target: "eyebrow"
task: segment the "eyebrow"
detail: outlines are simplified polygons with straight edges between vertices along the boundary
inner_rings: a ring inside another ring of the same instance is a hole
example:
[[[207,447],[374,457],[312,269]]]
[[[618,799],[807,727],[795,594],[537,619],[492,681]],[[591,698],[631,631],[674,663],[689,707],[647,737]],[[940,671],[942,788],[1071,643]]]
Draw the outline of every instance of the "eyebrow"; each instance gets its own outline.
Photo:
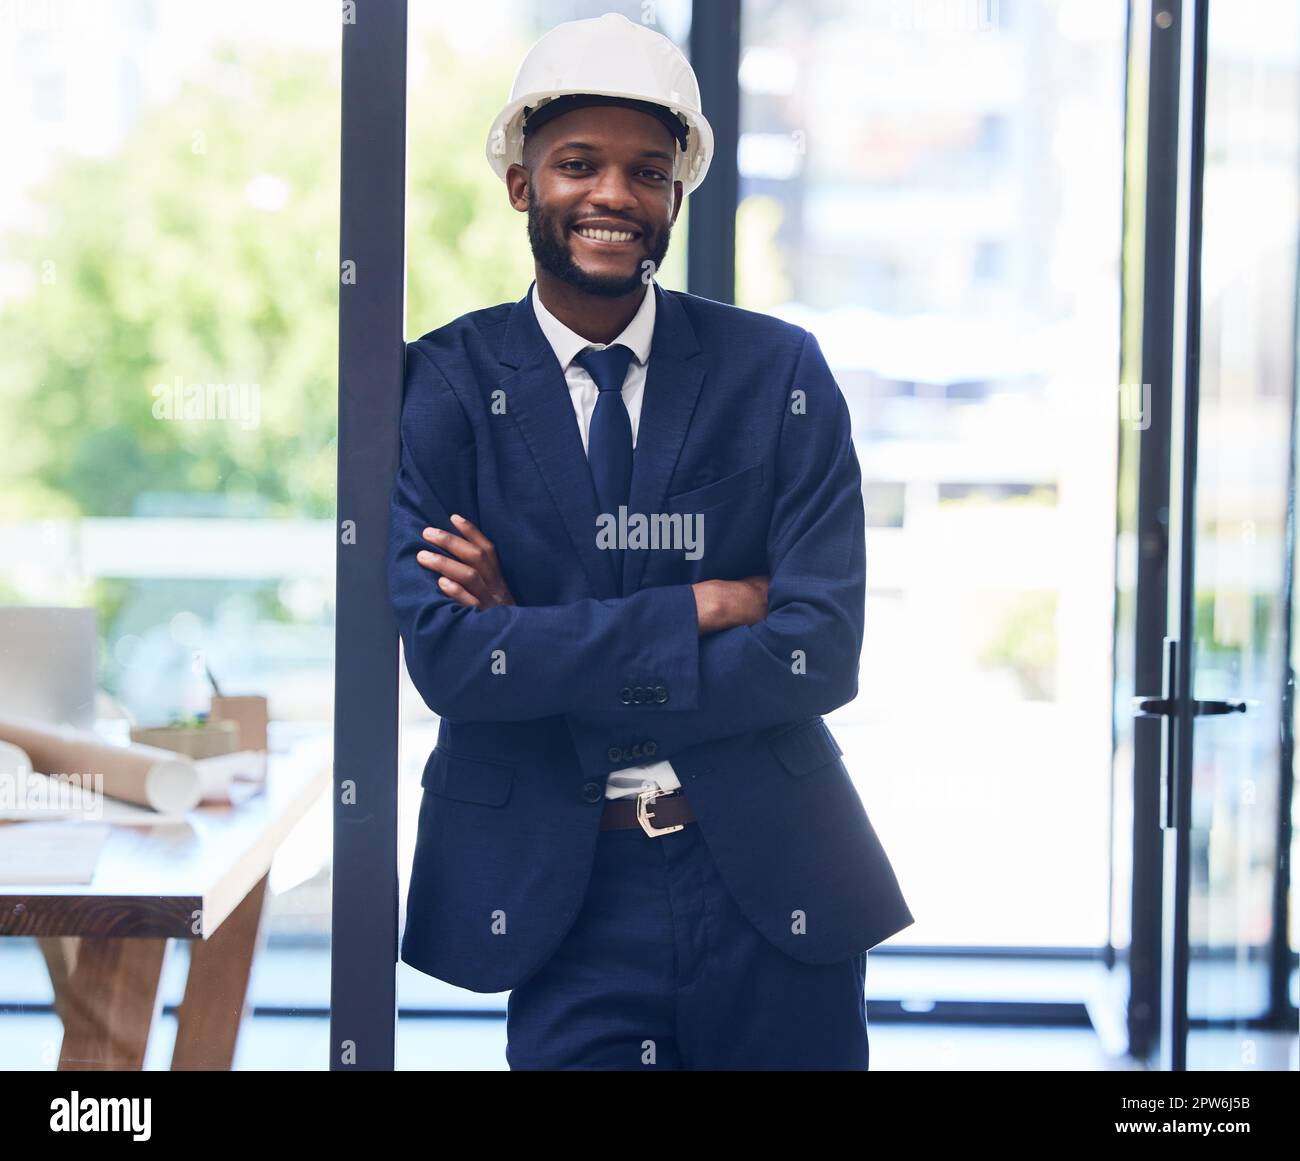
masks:
[[[558,144],[552,148],[552,152],[572,149],[593,152],[600,152],[599,147],[591,143],[575,140]],[[637,158],[654,158],[669,162],[673,160],[672,155],[661,150],[645,150],[637,154]]]

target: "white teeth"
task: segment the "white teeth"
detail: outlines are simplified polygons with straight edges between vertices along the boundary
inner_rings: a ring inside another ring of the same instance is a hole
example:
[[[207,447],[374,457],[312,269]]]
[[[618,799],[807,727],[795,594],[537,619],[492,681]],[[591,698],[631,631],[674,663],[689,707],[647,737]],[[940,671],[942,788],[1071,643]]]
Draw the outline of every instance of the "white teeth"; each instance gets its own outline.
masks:
[[[579,228],[576,232],[585,237],[610,242],[621,242],[633,240],[635,236],[633,233],[590,228]]]

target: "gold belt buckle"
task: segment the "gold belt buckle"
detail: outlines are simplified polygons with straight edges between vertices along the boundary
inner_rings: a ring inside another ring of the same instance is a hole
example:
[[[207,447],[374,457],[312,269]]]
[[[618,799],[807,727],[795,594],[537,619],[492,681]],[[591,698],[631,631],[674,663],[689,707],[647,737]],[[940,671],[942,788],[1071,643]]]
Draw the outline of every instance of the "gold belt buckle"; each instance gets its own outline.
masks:
[[[678,793],[679,788],[667,789],[657,787],[652,789],[642,791],[637,794],[637,820],[646,834],[651,837],[655,837],[684,829],[684,824],[677,824],[665,827],[655,827],[649,820],[654,817],[654,811],[648,809],[649,804],[661,797]]]

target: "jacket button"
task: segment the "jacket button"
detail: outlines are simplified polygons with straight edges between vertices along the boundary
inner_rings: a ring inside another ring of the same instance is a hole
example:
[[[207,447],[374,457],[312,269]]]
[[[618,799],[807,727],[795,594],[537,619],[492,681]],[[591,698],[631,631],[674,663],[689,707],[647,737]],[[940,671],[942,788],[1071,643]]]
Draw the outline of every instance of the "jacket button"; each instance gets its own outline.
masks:
[[[621,748],[616,746],[608,748],[607,756],[610,762],[619,762],[623,757],[623,752]]]
[[[644,744],[643,748],[644,752],[647,756],[653,756],[657,750],[657,744],[652,740],[647,740]]]
[[[655,698],[656,702],[661,703],[668,701],[668,689],[664,686],[661,685],[654,688]]]
[[[619,697],[623,704],[631,704],[633,695],[630,687],[624,687],[620,690]]]
[[[588,782],[584,784],[582,791],[583,799],[589,803],[595,803],[600,801],[604,795],[601,786],[595,782]]]

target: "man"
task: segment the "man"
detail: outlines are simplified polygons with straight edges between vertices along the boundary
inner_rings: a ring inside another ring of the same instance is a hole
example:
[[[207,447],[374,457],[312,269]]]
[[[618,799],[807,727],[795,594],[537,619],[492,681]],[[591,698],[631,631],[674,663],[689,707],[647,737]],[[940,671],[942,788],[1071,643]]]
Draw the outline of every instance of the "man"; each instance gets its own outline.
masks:
[[[861,481],[845,402],[811,333],[776,319],[662,288],[654,281],[684,196],[705,176],[712,140],[689,63],[667,39],[616,14],[559,26],[530,50],[487,145],[514,208],[526,213],[537,278],[521,301],[473,312],[410,343],[388,556],[390,587],[411,680],[442,723],[425,771],[401,959],[429,975],[482,993],[509,989],[506,1060],[513,1069],[866,1069],[868,1062],[864,985],[867,950],[914,921],[822,716],[855,697],[862,635],[865,555]]]

